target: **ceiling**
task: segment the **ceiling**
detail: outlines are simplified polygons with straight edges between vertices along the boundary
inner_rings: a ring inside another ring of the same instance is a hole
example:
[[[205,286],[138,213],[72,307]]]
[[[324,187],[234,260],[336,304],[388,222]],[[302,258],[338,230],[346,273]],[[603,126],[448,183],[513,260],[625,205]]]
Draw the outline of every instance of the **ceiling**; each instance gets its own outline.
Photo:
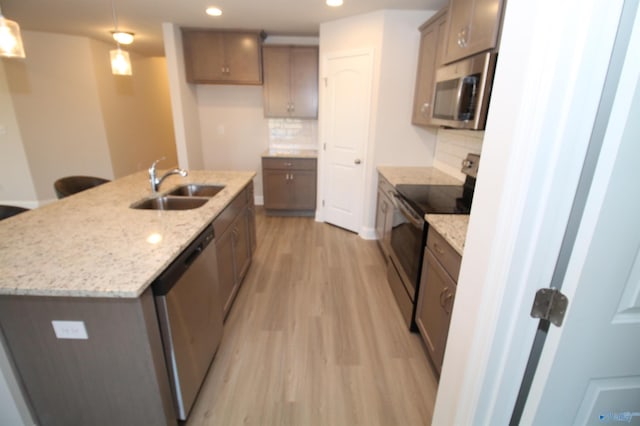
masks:
[[[126,49],[147,56],[164,56],[161,23],[172,22],[185,27],[251,29],[265,30],[268,35],[318,35],[320,23],[383,9],[422,10],[439,10],[448,0],[344,0],[344,5],[337,8],[326,7],[325,0],[114,0],[120,30],[135,32],[135,42]],[[114,27],[111,0],[0,0],[3,14],[5,18],[17,21],[23,30],[50,32],[84,36],[113,43],[109,33]],[[213,18],[204,13],[207,6],[216,6],[223,10],[223,16]]]

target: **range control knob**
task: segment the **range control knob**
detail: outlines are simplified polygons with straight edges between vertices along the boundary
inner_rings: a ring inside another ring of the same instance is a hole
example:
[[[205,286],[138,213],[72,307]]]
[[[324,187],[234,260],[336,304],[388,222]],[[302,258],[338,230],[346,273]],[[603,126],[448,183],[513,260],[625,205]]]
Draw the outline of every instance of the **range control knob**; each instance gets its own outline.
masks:
[[[466,159],[462,161],[462,167],[465,168],[472,168],[473,166],[473,161]]]

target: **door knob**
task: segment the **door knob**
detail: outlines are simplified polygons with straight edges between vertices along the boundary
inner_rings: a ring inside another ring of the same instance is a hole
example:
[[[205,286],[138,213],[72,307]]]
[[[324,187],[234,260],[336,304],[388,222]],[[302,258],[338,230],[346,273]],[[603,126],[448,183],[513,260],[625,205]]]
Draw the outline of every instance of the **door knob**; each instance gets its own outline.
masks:
[[[355,159],[354,162],[354,164],[358,165],[361,164],[361,160],[359,159]]]

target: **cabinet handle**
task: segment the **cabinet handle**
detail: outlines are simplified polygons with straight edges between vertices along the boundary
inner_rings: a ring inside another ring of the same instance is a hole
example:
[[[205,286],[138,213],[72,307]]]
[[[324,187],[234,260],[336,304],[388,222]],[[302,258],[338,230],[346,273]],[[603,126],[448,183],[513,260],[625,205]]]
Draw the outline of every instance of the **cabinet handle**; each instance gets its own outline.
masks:
[[[434,243],[434,250],[440,255],[444,255],[445,253],[445,251],[441,248],[440,247],[437,243]]]
[[[421,113],[424,114],[426,113],[430,106],[430,104],[428,103],[424,103],[421,107]]]
[[[290,167],[294,164],[290,162],[286,162],[283,164],[287,167]]]
[[[443,288],[440,294],[439,298],[439,302],[440,306],[444,309],[445,308],[443,298],[445,294],[446,293],[447,293],[447,287]]]
[[[447,295],[445,298],[443,308],[446,314],[450,314],[452,310],[452,303],[447,303],[453,300],[453,293],[451,293],[447,291],[448,294]],[[448,309],[447,307],[448,305]]]

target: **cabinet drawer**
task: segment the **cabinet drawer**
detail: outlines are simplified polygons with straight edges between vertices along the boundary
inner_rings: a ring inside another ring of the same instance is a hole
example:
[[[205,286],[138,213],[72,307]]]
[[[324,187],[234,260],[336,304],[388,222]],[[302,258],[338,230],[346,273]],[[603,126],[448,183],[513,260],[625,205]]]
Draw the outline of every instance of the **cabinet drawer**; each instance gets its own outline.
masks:
[[[430,228],[428,233],[427,242],[427,248],[431,251],[433,255],[442,265],[450,276],[456,281],[457,281],[460,269],[461,260],[461,256],[447,243],[445,239],[432,228]]]
[[[262,162],[263,168],[268,169],[275,169],[316,170],[317,166],[316,164],[317,160],[313,158],[262,158]]]
[[[235,197],[233,201],[214,219],[213,224],[216,238],[220,238],[227,229],[247,204],[247,200],[246,189],[245,189]]]

